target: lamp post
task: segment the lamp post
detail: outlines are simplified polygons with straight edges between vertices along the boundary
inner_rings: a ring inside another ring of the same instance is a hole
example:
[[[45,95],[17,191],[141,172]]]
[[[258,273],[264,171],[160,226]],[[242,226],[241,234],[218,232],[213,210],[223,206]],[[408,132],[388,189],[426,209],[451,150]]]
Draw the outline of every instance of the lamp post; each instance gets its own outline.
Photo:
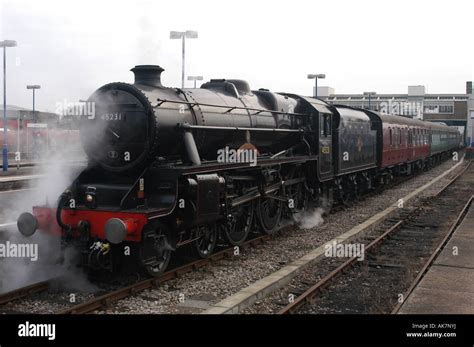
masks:
[[[182,32],[176,31],[171,31],[170,34],[170,39],[181,39],[182,41],[182,88],[184,88],[185,74],[185,42],[186,38],[192,39],[194,38],[198,38],[198,32],[196,31],[188,31],[190,30]]]
[[[371,110],[371,97],[376,95],[376,92],[364,92],[363,94],[364,96],[368,96],[368,109]]]
[[[203,80],[203,76],[188,76],[187,80],[194,81],[194,88],[196,88],[196,81],[200,81]]]
[[[36,89],[40,89],[42,87],[39,85],[27,85],[27,87],[25,88],[33,90],[33,118],[36,123],[38,121],[35,112],[35,91]]]
[[[0,47],[3,47],[3,88],[4,92],[3,99],[3,110],[4,114],[3,121],[4,139],[3,148],[3,160],[2,167],[3,171],[8,171],[8,145],[7,136],[8,138],[7,130],[8,126],[7,126],[6,103],[6,47],[13,47],[17,46],[17,42],[13,40],[5,40],[0,42]]]
[[[315,84],[314,97],[317,98],[317,83],[318,79],[324,79],[326,77],[325,74],[308,74],[307,77],[309,79],[313,79],[315,80]]]
[[[27,85],[26,88],[31,90],[34,92],[32,93],[33,99],[32,107],[33,113],[33,121],[36,123],[38,123],[38,117],[36,116],[35,107],[35,91],[36,89],[40,89],[42,87],[39,85]],[[27,136],[28,138],[28,132],[26,132]],[[35,148],[36,151],[36,145],[34,148]],[[33,135],[35,134],[33,131]],[[28,151],[27,152],[28,154]]]

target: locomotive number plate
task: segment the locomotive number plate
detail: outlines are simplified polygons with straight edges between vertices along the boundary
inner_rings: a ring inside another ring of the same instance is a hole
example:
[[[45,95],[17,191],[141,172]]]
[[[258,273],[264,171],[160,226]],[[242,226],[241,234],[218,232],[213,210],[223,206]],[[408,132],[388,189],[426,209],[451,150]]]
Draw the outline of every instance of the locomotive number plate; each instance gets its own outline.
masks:
[[[119,121],[123,119],[124,118],[122,113],[118,112],[116,113],[110,113],[102,114],[100,118],[105,121]]]

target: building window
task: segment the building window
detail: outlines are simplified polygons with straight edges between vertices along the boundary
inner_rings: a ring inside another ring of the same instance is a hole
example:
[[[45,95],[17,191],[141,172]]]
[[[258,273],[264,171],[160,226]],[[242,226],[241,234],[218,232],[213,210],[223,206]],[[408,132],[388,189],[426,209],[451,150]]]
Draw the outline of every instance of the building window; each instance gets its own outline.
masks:
[[[453,106],[451,105],[440,105],[439,108],[439,113],[453,113]]]
[[[424,108],[424,113],[435,113],[433,114],[440,113],[452,113],[454,112],[454,108],[453,105],[425,105]]]
[[[424,113],[438,113],[438,106],[432,105],[425,105],[424,108]]]

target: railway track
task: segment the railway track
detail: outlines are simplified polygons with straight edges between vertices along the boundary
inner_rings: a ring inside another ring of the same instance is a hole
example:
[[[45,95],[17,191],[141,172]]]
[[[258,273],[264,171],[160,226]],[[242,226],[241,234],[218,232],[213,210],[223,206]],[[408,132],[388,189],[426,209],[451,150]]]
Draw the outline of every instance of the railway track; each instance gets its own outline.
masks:
[[[26,163],[20,164],[19,169],[21,166],[22,170],[28,171],[26,172],[22,172],[21,174],[14,169],[9,169],[13,174],[8,175],[4,176],[0,176],[0,192],[12,192],[19,191],[23,190],[26,185],[37,182],[48,177],[44,172],[47,167],[60,165],[65,166],[83,166],[87,163],[83,160],[77,160],[75,161],[68,161],[60,163],[58,162],[48,162]],[[37,170],[41,172],[40,174],[34,173],[33,170]]]
[[[451,176],[449,181],[425,205],[401,214],[398,219],[392,219],[380,235],[365,246],[366,260],[358,262],[359,256],[355,256],[348,259],[310,286],[306,279],[291,284],[293,288],[288,290],[290,299],[288,304],[278,311],[278,314],[307,313],[338,313],[342,312],[361,313],[375,313],[370,308],[369,298],[384,292],[382,300],[389,298],[395,303],[385,302],[386,307],[375,299],[376,313],[396,313],[402,305],[404,299],[408,297],[452,234],[473,201],[473,196],[467,197],[468,200],[460,201],[461,193],[473,183],[457,181],[468,170],[473,171],[468,163],[461,171]],[[411,277],[415,277],[404,290],[396,290],[401,287],[393,284],[397,281]],[[409,263],[418,265],[410,269]],[[386,280],[391,276],[398,280]],[[391,288],[383,289],[383,284]],[[451,219],[447,226],[446,219]],[[421,258],[421,262],[413,259]]]
[[[21,162],[19,163],[11,159],[10,159],[8,167],[13,169],[18,167],[23,168],[27,168],[32,167],[53,165],[64,164],[64,163],[69,165],[72,164],[72,165],[79,164],[85,164],[87,160],[83,159],[70,160],[54,161],[45,161],[41,160],[33,161],[27,161]]]
[[[197,260],[166,272],[162,275],[156,278],[150,278],[116,290],[98,297],[86,302],[73,306],[58,312],[58,314],[83,314],[92,312],[106,307],[115,302],[140,292],[149,288],[156,287],[166,282],[179,277],[184,274],[195,270],[201,268],[221,259],[234,256],[235,251],[234,247],[230,247],[213,254],[207,258]],[[254,247],[272,238],[270,235],[261,235],[245,242],[240,248]]]
[[[207,258],[196,260],[184,265],[179,266],[164,273],[160,276],[156,278],[148,278],[99,296],[87,301],[61,310],[56,313],[60,314],[83,314],[92,312],[106,307],[112,303],[138,293],[149,288],[156,287],[166,282],[179,277],[184,274],[209,265],[222,259],[234,256],[235,251],[235,247],[229,247],[213,254]],[[0,295],[0,305],[4,305],[13,301],[26,298],[38,293],[47,291],[54,280],[49,280],[29,285]],[[238,248],[245,249],[251,247],[255,247],[273,238],[269,235],[261,235],[247,241]]]
[[[419,272],[417,276],[410,286],[406,291],[403,297],[407,299],[413,291],[427,272],[433,263],[436,258],[441,252],[452,236],[457,227],[462,221],[463,216],[467,213],[474,200],[474,194],[471,197],[463,208],[445,236],[439,244],[438,246],[429,258],[425,263],[423,267]],[[404,302],[399,302],[393,309],[391,313],[396,315],[400,310]]]
[[[51,281],[44,281],[36,283],[14,290],[6,293],[0,294],[0,304],[6,304],[19,299],[41,292],[48,290],[50,285]]]

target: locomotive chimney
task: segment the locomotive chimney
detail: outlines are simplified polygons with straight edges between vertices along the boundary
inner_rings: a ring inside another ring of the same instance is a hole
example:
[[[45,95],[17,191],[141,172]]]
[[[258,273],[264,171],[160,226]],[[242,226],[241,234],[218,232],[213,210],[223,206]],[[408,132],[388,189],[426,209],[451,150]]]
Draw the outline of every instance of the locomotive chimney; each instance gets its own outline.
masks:
[[[161,73],[165,70],[157,65],[138,65],[130,70],[134,73],[135,79],[134,84],[138,84],[150,86],[155,87],[163,87],[161,83]]]

